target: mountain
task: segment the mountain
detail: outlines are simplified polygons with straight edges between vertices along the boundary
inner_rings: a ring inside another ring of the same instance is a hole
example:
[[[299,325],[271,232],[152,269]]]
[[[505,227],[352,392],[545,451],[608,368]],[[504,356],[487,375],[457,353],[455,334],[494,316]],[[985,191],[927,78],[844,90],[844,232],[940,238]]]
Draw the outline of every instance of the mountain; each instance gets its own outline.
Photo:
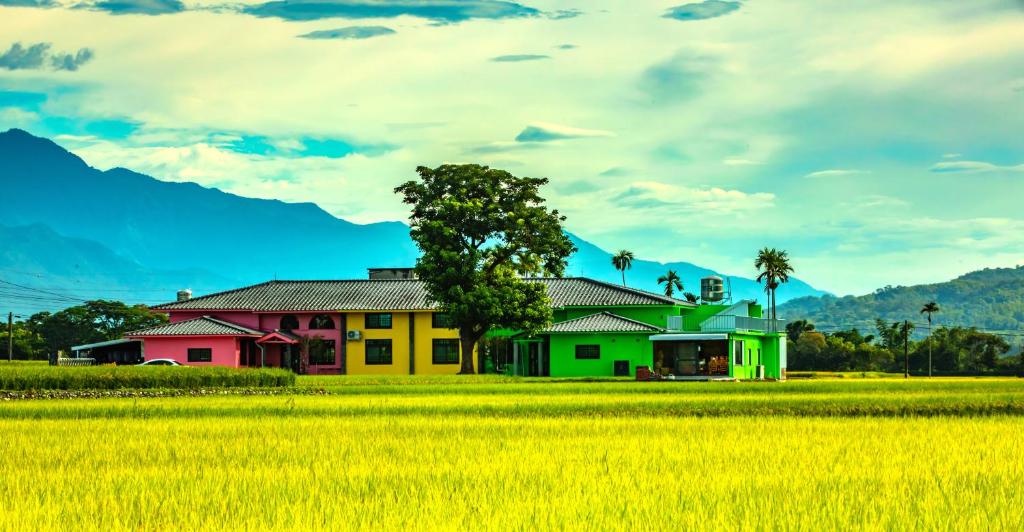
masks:
[[[1004,331],[1019,331],[1024,328],[1024,265],[1013,268],[986,269],[966,274],[948,282],[911,286],[885,287],[867,295],[839,297],[830,296],[797,298],[779,306],[779,314],[789,319],[808,319],[817,325],[819,329],[830,330],[855,326],[863,329],[873,329],[875,319],[880,317],[888,321],[911,320],[917,324],[920,332],[927,319],[919,312],[924,303],[936,301],[942,310],[932,318],[936,325],[975,326],[982,329]]]
[[[2,310],[25,314],[41,310],[55,310],[89,299],[108,298],[119,299],[126,295],[139,302],[153,303],[171,300],[179,288],[190,286],[200,290],[215,290],[237,285],[238,281],[202,269],[190,269],[170,271],[152,269],[119,255],[101,244],[88,240],[64,237],[46,226],[37,224],[17,227],[0,226],[0,298]]]
[[[8,227],[5,245],[10,246],[9,267],[0,279],[36,286],[61,287],[108,286],[120,291],[93,295],[148,302],[160,298],[153,293],[165,289],[167,298],[173,297],[173,289],[191,286],[199,293],[275,278],[311,279],[364,277],[367,267],[412,265],[419,253],[401,222],[357,224],[335,217],[314,204],[248,198],[191,183],[166,182],[122,168],[100,171],[51,141],[14,128],[0,135],[0,224]],[[685,262],[666,264],[636,259],[626,278],[630,286],[659,291],[655,279],[670,268],[681,274],[687,291],[699,292],[699,278],[716,272]],[[620,283],[620,274],[611,267],[611,254],[576,236],[570,235],[579,250],[570,260],[569,273]],[[764,295],[759,285],[747,277],[730,277],[735,298],[758,298]],[[824,293],[795,278],[778,292],[778,300]],[[39,237],[47,245],[27,247],[18,235]],[[68,271],[68,264],[93,264],[92,270]]]

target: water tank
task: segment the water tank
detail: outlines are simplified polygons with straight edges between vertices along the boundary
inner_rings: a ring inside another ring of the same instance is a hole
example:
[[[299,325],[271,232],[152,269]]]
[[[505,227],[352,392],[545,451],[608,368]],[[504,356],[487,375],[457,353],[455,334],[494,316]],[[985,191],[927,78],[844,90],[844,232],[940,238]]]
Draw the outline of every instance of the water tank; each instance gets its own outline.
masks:
[[[709,276],[701,279],[701,300],[704,302],[717,302],[724,299],[724,282],[722,278],[717,276]]]
[[[180,302],[183,301],[189,301],[192,297],[192,293],[191,289],[185,289],[177,291],[177,296],[176,300]]]

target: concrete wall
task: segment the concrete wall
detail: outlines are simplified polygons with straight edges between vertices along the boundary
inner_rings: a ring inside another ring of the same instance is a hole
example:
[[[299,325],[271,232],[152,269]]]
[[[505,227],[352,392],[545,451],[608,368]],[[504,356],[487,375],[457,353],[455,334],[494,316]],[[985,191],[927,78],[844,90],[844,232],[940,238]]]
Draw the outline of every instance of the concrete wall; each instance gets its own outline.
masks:
[[[650,333],[621,333],[613,334],[550,334],[550,373],[552,377],[605,377],[614,375],[614,360],[627,360],[630,364],[630,375],[634,375],[638,365],[653,366],[653,347],[648,337]],[[589,345],[587,344],[600,345],[600,359],[575,359],[575,345]]]
[[[233,337],[149,337],[144,339],[143,348],[145,360],[165,358],[172,359],[182,364],[201,366],[207,366],[211,365],[237,367],[239,363],[239,347],[237,339]],[[212,362],[207,363],[189,362],[187,356],[188,348],[210,348],[212,352]]]

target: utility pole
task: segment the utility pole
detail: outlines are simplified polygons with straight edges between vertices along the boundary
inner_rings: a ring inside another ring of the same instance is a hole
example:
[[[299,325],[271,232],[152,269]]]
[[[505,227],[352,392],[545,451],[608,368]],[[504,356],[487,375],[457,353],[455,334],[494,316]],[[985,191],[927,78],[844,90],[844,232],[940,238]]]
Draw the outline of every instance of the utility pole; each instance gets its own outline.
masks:
[[[929,329],[927,341],[928,343],[928,375],[930,379],[933,375],[932,350],[932,340],[931,335],[932,331],[931,318],[929,314]]]
[[[7,348],[8,358],[8,362],[12,362],[13,348],[13,312],[9,312],[8,317],[8,344]]]
[[[905,370],[905,379],[909,379],[909,335],[910,329],[909,322],[905,319],[903,332],[904,340]]]

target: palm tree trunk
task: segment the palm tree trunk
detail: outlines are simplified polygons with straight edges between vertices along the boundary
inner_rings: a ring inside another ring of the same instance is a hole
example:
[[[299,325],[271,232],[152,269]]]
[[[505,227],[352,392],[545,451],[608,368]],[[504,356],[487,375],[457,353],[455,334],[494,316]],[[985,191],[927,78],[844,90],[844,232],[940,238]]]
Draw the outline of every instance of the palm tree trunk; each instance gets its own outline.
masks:
[[[626,286],[625,275],[625,271],[624,268],[621,272],[622,276],[622,284],[624,288]]]

